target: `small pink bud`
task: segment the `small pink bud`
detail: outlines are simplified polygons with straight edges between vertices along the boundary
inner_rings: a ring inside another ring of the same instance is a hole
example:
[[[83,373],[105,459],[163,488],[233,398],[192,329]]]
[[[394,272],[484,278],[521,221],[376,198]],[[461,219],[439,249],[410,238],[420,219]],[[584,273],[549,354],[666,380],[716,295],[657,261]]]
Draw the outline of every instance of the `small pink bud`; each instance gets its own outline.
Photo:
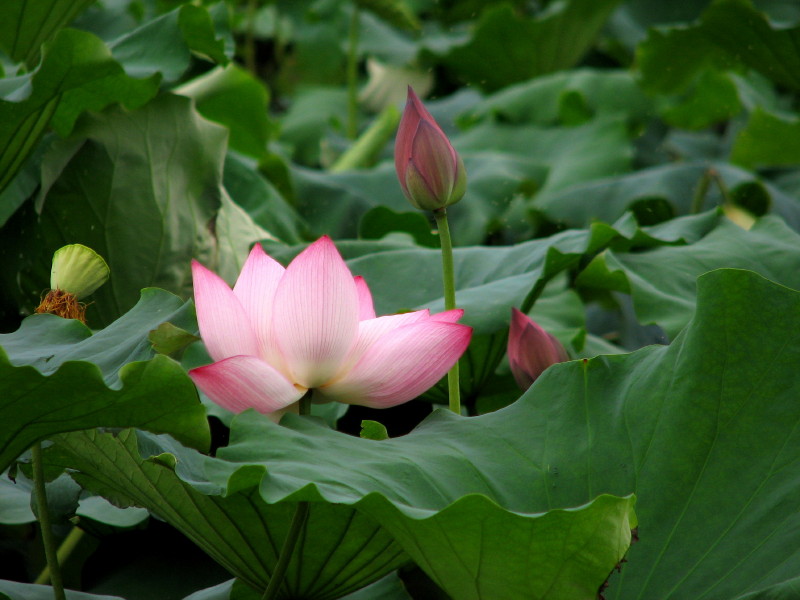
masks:
[[[398,130],[395,147],[395,165],[401,188],[411,204],[420,209],[434,211],[458,202],[463,196],[466,190],[466,174],[463,162],[450,143],[447,137],[413,91],[409,85],[407,103]]]
[[[511,370],[518,385],[525,391],[550,365],[560,362],[568,361],[569,357],[561,344],[555,337],[548,333],[526,315],[515,308],[512,308],[512,319],[510,327],[507,351]]]

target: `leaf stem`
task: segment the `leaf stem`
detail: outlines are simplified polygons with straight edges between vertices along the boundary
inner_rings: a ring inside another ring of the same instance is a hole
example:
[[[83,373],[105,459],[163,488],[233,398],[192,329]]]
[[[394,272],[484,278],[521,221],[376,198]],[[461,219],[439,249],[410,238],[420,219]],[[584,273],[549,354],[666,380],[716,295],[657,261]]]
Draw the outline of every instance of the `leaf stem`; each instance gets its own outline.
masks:
[[[690,214],[699,214],[702,210],[705,198],[711,181],[714,176],[715,172],[713,169],[709,169],[704,172],[702,177],[698,184],[694,194],[690,210]]]
[[[358,46],[359,38],[360,16],[358,7],[354,3],[349,28],[349,38],[347,58],[347,69],[346,73],[348,96],[348,109],[347,136],[351,139],[356,139],[358,132],[358,125],[357,121],[358,111],[357,84]]]
[[[440,237],[441,243],[445,309],[450,310],[456,308],[454,267],[451,236],[445,208],[433,211]],[[461,414],[459,374],[459,362],[457,361],[448,373],[449,408],[457,414]]]
[[[244,59],[246,68],[254,77],[257,77],[257,71],[255,45],[255,21],[257,9],[257,0],[248,0],[246,11],[247,23],[243,48]]]
[[[261,600],[274,600],[277,596],[289,565],[309,512],[309,503],[305,501],[299,501],[297,506],[279,556],[268,585]],[[310,390],[299,400],[299,415],[310,415],[312,390]]]
[[[37,442],[32,448],[32,457],[33,475],[37,509],[44,550],[55,600],[66,600],[62,577],[58,562],[57,549],[53,536],[47,502],[41,442]]]
[[[721,195],[725,203],[730,205],[734,204],[728,188],[723,179],[720,173],[716,170],[711,169],[709,173],[716,183],[719,189]]]

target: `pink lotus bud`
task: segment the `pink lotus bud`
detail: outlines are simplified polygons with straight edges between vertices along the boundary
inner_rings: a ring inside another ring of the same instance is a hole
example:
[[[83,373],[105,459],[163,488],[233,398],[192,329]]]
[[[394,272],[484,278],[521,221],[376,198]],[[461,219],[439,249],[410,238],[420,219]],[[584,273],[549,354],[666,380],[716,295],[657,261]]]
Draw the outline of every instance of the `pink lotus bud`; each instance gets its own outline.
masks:
[[[463,162],[450,143],[447,137],[413,91],[409,85],[407,103],[398,130],[395,147],[395,165],[400,184],[405,195],[414,206],[420,209],[434,211],[458,202],[463,196],[466,190],[466,174]]]
[[[560,362],[568,361],[569,357],[561,343],[553,336],[548,333],[526,315],[515,308],[512,308],[512,319],[510,327],[507,351],[511,370],[518,385],[524,390],[528,389],[544,370],[553,364]]]

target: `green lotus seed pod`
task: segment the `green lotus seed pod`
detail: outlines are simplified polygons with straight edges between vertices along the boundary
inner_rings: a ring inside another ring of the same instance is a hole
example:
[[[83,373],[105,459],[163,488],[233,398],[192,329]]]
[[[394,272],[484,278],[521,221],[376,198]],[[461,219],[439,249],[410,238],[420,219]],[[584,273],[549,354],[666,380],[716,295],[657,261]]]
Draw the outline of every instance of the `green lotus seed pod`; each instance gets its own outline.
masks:
[[[61,290],[74,295],[77,299],[81,299],[89,295],[106,282],[111,271],[104,259],[93,250],[81,244],[72,244],[60,248],[54,253],[51,270],[50,287],[55,290]]]

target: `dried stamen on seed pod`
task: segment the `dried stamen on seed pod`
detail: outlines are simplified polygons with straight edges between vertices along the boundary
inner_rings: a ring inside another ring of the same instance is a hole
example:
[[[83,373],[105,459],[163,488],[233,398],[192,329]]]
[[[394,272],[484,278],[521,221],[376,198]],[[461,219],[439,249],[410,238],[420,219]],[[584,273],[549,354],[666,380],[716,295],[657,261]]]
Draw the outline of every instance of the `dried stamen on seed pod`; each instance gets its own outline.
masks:
[[[52,314],[69,319],[76,319],[85,324],[86,320],[85,316],[86,304],[79,302],[74,294],[61,290],[56,289],[49,291],[41,301],[39,306],[34,310],[38,314],[47,313]]]

